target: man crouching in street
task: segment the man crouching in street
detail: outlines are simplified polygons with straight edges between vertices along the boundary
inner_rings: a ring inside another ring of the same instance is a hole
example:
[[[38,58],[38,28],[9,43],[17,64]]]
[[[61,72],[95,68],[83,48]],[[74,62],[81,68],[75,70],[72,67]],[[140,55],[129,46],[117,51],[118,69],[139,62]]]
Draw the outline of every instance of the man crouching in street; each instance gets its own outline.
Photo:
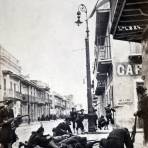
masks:
[[[30,137],[26,146],[27,148],[33,148],[37,146],[44,147],[58,148],[58,147],[53,140],[51,136],[47,135],[44,135],[44,128],[41,126],[36,132],[32,132],[32,135]],[[22,143],[20,143],[19,147],[24,146],[25,148],[25,145]]]
[[[104,148],[124,148],[124,145],[126,145],[126,148],[133,148],[133,144],[131,138],[130,139],[130,134],[127,128],[117,128],[119,129],[115,129],[111,132],[110,133],[108,137],[106,138],[108,139],[103,138],[102,140],[101,138],[100,145],[101,146]]]
[[[70,134],[71,136],[72,132],[70,126],[70,119],[68,118],[66,118],[64,122],[59,123],[59,125],[55,128],[53,128],[52,132],[53,130],[53,136],[61,136],[66,134]]]

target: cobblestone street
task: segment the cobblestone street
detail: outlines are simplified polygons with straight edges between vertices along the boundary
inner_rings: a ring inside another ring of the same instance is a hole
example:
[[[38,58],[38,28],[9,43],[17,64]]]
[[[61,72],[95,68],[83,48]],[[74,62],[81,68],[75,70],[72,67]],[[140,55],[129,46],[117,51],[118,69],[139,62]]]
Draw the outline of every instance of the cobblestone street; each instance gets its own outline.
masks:
[[[40,122],[34,122],[29,125],[27,124],[23,124],[18,128],[16,132],[18,135],[19,139],[13,146],[13,148],[18,148],[18,144],[20,141],[23,142],[27,141],[29,137],[31,134],[31,132],[37,130],[37,128],[41,126]],[[106,138],[108,135],[109,131],[111,131],[111,127],[110,130],[105,130],[97,131],[97,133],[95,134],[87,134],[79,135],[84,137],[86,136],[88,140],[100,140],[102,138]],[[52,121],[46,121],[42,122],[43,126],[45,130],[45,134],[51,134],[52,136],[52,128],[54,127],[63,120],[54,120],[56,121],[50,120]],[[137,132],[135,142],[134,146],[136,146],[133,148],[147,148],[143,146],[143,134],[141,130],[137,130],[138,134]],[[84,123],[85,127],[86,127],[87,122]]]

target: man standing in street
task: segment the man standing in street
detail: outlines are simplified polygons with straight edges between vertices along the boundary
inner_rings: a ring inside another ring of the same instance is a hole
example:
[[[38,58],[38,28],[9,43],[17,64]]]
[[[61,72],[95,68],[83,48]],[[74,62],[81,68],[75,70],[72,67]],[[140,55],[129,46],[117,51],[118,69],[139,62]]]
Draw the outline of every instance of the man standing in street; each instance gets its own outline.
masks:
[[[83,121],[85,117],[84,113],[84,109],[82,109],[81,108],[80,113],[78,113],[76,121],[77,123],[77,128],[76,126],[77,133],[78,135],[78,131],[80,127],[82,133],[84,133],[84,128]]]
[[[108,124],[110,120],[112,124],[114,124],[114,120],[112,116],[112,112],[116,112],[115,111],[112,107],[111,109],[111,105],[109,103],[106,108],[105,106],[106,117]]]
[[[76,109],[74,108],[72,108],[72,111],[70,113],[70,118],[72,122],[73,130],[75,134],[76,123],[77,115]]]

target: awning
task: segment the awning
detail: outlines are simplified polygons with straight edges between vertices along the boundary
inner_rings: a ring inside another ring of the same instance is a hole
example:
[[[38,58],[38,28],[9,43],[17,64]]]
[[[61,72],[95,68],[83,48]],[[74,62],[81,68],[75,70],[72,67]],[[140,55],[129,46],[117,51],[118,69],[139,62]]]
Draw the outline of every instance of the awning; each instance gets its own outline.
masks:
[[[127,41],[137,42],[141,42],[145,37],[145,36],[147,33],[148,29],[147,24],[148,26],[148,0],[111,0],[111,9],[112,19],[111,34],[113,34],[113,38],[116,39]]]
[[[98,47],[99,44],[99,46],[103,46],[105,41],[106,34],[109,18],[109,10],[106,10],[102,11],[97,11],[96,14],[96,28],[95,39],[95,43]]]

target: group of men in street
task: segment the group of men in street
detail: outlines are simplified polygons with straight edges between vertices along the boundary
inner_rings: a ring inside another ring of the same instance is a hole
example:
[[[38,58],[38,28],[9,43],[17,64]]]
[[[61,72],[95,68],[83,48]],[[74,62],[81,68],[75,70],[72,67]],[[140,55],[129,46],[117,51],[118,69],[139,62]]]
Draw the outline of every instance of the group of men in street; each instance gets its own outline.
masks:
[[[72,121],[72,125],[74,133],[75,133],[76,130],[78,134],[78,130],[80,129],[83,134],[84,130],[84,127],[83,122],[85,118],[84,109],[82,109],[78,111],[76,111],[76,108],[72,108],[72,111],[70,113],[70,121]]]
[[[32,133],[27,143],[28,144],[24,144],[20,143],[20,148],[23,144],[24,147],[29,148],[34,148],[34,146],[38,145],[42,147],[56,148],[60,147],[61,148],[67,148],[66,145],[70,144],[72,148],[72,144],[76,144],[77,143],[80,148],[84,147],[85,148],[83,144],[81,144],[82,140],[88,147],[87,142],[87,140],[82,138],[78,136],[73,136],[72,131],[70,127],[71,121],[74,133],[76,129],[77,133],[78,133],[79,127],[83,133],[84,131],[84,127],[83,122],[86,117],[87,119],[87,114],[84,114],[84,109],[82,109],[78,111],[74,108],[73,107],[70,113],[70,117],[66,118],[63,122],[59,123],[52,131],[53,131],[53,136],[48,135],[44,135],[44,128],[41,126],[37,131],[33,132]],[[0,106],[0,142],[3,147],[4,148],[12,148],[12,144],[17,140],[17,136],[15,133],[16,125],[13,129],[12,126],[12,122],[14,118],[13,110],[11,109],[13,101],[9,100],[11,101],[8,101],[4,102],[4,106]],[[131,137],[127,128],[119,128],[115,127],[117,128],[112,130],[109,134],[107,138],[104,138],[99,141],[101,148],[124,148],[124,144],[127,148],[134,148],[133,144],[135,137],[136,132],[134,129],[133,133],[134,133]],[[148,97],[146,93],[146,89],[142,87],[138,87],[137,90],[138,95],[140,98],[139,106],[139,110],[134,114],[136,118],[137,116],[143,119],[144,123],[144,134],[145,142],[147,142],[148,138],[148,130],[147,126],[148,120]],[[105,107],[106,115],[106,121],[103,115],[100,118],[100,120],[98,118],[98,127],[103,128],[101,127],[105,126],[104,120],[105,122],[114,124],[113,113],[116,111],[109,105]],[[96,119],[97,118],[95,118],[94,123]],[[100,125],[99,124],[100,121]]]
[[[106,120],[105,118],[102,114],[100,118],[99,119],[96,113],[96,110],[94,109],[93,121],[96,127],[97,130],[97,125],[100,130],[104,127],[104,129],[108,129],[108,127],[109,123],[114,124],[114,120],[113,116],[115,111],[115,109],[111,108],[111,106],[109,103],[105,108],[106,116]],[[72,111],[70,113],[70,120],[71,120],[74,133],[75,133],[76,130],[78,134],[78,132],[79,128],[82,132],[83,134],[84,130],[84,127],[83,122],[86,117],[87,119],[87,114],[84,114],[84,109],[82,109],[78,111],[76,111],[76,108],[72,108]],[[97,122],[98,120],[98,124]]]
[[[23,146],[26,148],[33,148],[38,145],[38,146],[52,148],[91,148],[93,147],[93,143],[90,143],[88,142],[86,137],[74,136],[73,137],[72,132],[69,126],[70,122],[69,118],[66,118],[65,121],[60,123],[56,128],[57,129],[53,129],[53,136],[48,135],[44,135],[44,128],[41,126],[37,131],[33,132],[32,133],[27,143],[26,144],[20,143],[20,145],[19,147]],[[101,148],[124,148],[124,145],[126,145],[126,148],[133,148],[133,142],[130,136],[130,134],[127,128],[117,128],[110,132],[108,137],[106,138],[104,138],[97,142],[99,143]]]

